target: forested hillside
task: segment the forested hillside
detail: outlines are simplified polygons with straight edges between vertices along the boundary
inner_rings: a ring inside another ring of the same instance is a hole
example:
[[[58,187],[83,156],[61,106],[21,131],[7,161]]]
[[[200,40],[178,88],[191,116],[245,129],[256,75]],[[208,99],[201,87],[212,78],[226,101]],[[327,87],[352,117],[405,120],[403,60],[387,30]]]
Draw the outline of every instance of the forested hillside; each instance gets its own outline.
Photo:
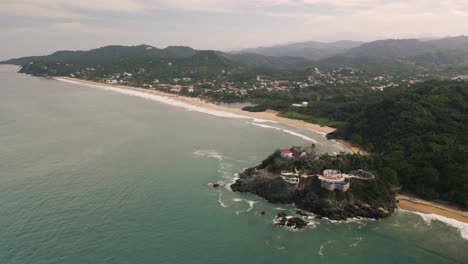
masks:
[[[363,146],[377,155],[381,155],[386,160],[389,167],[384,169],[389,173],[398,175],[404,190],[413,192],[425,198],[436,198],[452,201],[468,207],[468,83],[448,82],[427,82],[408,88],[390,89],[372,96],[364,97],[339,104],[328,102],[319,103],[311,107],[310,112],[316,112],[318,116],[335,119],[346,123],[338,131],[335,136],[346,138]]]

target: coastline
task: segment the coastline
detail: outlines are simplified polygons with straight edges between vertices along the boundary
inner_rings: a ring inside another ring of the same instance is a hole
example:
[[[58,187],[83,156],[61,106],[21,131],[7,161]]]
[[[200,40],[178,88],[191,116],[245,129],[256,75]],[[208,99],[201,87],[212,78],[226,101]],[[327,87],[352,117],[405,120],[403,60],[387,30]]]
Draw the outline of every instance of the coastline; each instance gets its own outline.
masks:
[[[463,223],[468,224],[468,212],[467,212],[446,204],[436,202],[432,202],[408,195],[398,194],[396,198],[398,199],[398,208],[406,210],[431,215],[437,215],[448,218],[456,220]]]
[[[229,113],[238,116],[264,121],[283,124],[315,132],[324,135],[325,135],[334,131],[337,129],[331,127],[318,125],[319,124],[308,123],[302,120],[291,119],[278,116],[278,112],[272,110],[268,110],[264,112],[249,112],[238,109],[225,107],[208,102],[199,98],[182,96],[177,94],[170,94],[155,90],[135,87],[109,84],[98,82],[79,79],[68,77],[53,77],[57,80],[78,83],[90,86],[96,86],[133,91],[154,95],[174,100],[175,101],[197,107]],[[336,140],[337,143],[351,153],[366,155],[369,155],[366,151],[361,149],[350,142],[342,140]]]
[[[210,110],[220,111],[230,114],[235,117],[251,118],[258,122],[271,122],[284,124],[304,129],[325,135],[336,130],[334,128],[305,122],[301,120],[295,120],[277,116],[278,112],[270,111],[256,113],[248,112],[237,109],[229,108],[214,104],[201,99],[166,93],[155,90],[126,86],[108,84],[66,77],[54,77],[54,79],[61,81],[82,84],[91,87],[107,88],[111,90],[119,89],[125,91],[129,91],[128,95],[135,95],[135,91],[142,94],[148,94],[172,100],[175,102],[181,103],[180,106],[184,104]],[[398,209],[406,210],[419,215],[426,221],[437,220],[458,228],[465,239],[468,239],[468,212],[459,209],[443,203],[431,202],[407,195],[397,194],[396,199],[400,200],[397,204]],[[363,155],[367,155],[367,152],[352,144],[344,140],[334,140],[339,144],[352,153],[359,153]],[[160,102],[164,102],[163,98]]]

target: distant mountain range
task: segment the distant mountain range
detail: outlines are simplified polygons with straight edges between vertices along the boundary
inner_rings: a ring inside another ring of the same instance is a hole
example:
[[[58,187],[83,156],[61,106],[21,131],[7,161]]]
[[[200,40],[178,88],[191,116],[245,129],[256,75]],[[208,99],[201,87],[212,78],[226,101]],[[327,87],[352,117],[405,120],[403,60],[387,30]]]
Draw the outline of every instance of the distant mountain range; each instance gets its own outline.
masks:
[[[382,40],[366,43],[350,49],[343,54],[345,56],[354,58],[361,57],[388,59],[403,59],[414,58],[432,54],[440,54],[438,55],[451,54],[457,52],[460,54],[465,54],[468,50],[468,37],[464,36],[457,37],[452,37],[427,41],[423,41],[415,39],[387,40]]]
[[[245,49],[238,51],[231,52],[235,54],[250,53],[254,53],[266,56],[272,56],[277,57],[281,56],[292,57],[301,57],[312,60],[318,60],[334,56],[345,52],[350,49],[357,47],[365,42],[344,40],[330,43],[328,43],[311,41],[289,44],[271,46],[254,48]]]
[[[368,42],[350,41],[346,40],[329,43],[317,42],[313,41],[265,47],[252,48],[233,52],[234,54],[253,53],[266,56],[279,57],[289,56],[292,57],[301,57],[309,60],[322,61],[331,58],[335,60],[340,57],[348,59],[363,58],[372,59],[395,60],[408,59],[420,62],[443,64],[459,63],[466,61],[468,49],[468,37],[464,36],[452,37],[434,39],[391,39]]]
[[[108,46],[87,51],[59,51],[47,56],[37,56],[12,59],[1,63],[25,65],[33,61],[82,64],[91,65],[110,63],[118,64],[123,61],[130,65],[138,65],[139,61],[145,61],[145,65],[156,65],[166,64],[170,61],[175,61],[182,71],[189,71],[190,66],[203,67],[214,70],[224,69],[269,68],[273,69],[302,70],[314,67],[371,67],[384,65],[388,68],[396,69],[404,65],[409,67],[420,66],[429,67],[445,65],[456,67],[468,68],[468,37],[463,36],[429,40],[407,39],[397,39],[381,40],[365,43],[354,41],[339,41],[331,43],[307,42],[250,49],[228,53],[217,51],[202,51],[183,46],[172,46],[162,49],[147,45],[131,46]]]

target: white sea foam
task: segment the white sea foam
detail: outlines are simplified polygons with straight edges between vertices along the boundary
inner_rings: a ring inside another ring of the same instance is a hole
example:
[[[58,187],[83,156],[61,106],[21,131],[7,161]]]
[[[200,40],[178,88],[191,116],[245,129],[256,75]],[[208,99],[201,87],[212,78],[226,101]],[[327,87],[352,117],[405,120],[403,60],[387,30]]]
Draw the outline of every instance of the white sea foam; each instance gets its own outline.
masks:
[[[218,166],[218,172],[222,177],[222,178],[230,180],[232,177],[233,164],[225,162],[221,162]]]
[[[287,210],[287,209],[279,207],[274,208],[272,209],[279,210],[283,210],[281,211]]]
[[[249,209],[246,211],[251,211],[249,210],[253,209],[254,205],[258,202],[250,200],[247,200],[247,202],[249,205]]]
[[[327,220],[331,223],[337,224],[346,223],[365,223],[370,221],[374,221],[377,220],[372,218],[356,217],[348,218],[345,220],[332,220],[328,218],[325,217],[322,219]]]
[[[108,86],[104,85],[84,83],[67,79],[59,78],[54,78],[57,80],[70,83],[83,85],[123,94],[137,97],[158,102],[178,107],[181,107],[189,111],[194,111],[220,117],[229,118],[243,119],[254,120],[252,124],[258,126],[266,128],[270,128],[282,131],[289,134],[317,144],[319,144],[316,140],[296,132],[289,130],[261,124],[257,123],[270,123],[277,124],[278,122],[270,120],[254,118],[238,114],[197,106],[192,105],[187,103],[181,102],[171,98],[154,94],[151,94],[139,91]]]
[[[195,156],[204,157],[213,158],[219,160],[217,161],[222,161],[224,158],[224,156],[219,153],[215,150],[198,150],[193,152],[193,153]]]
[[[104,85],[84,83],[67,79],[59,78],[54,78],[57,80],[70,83],[84,85],[89,87],[98,88],[105,90],[111,91],[122,94],[138,97],[174,106],[179,107],[185,108],[186,110],[198,112],[226,118],[249,119],[255,122],[264,123],[278,123],[270,120],[263,119],[259,119],[246,116],[218,110],[197,106],[192,105],[187,103],[181,102],[171,98],[154,94],[151,94],[139,91],[108,86]]]
[[[352,243],[351,242],[350,247],[357,247],[362,240],[362,237],[357,237],[352,239],[356,241]]]
[[[413,212],[418,215],[428,224],[429,224],[433,221],[439,221],[457,229],[465,240],[468,240],[468,223],[464,223],[460,221],[442,216],[434,214],[426,214],[417,212]]]
[[[273,129],[284,132],[285,133],[298,137],[307,141],[312,142],[316,144],[318,144],[320,143],[311,138],[304,135],[290,130],[284,129],[277,127],[268,125],[260,124],[253,122],[251,124],[259,127]]]
[[[235,173],[234,175],[233,173],[233,176],[231,180],[231,184],[234,184],[239,178],[239,173]]]
[[[334,240],[330,240],[332,241],[328,241],[324,243],[320,246],[319,252],[318,252],[320,256],[324,256],[324,250],[326,246],[335,242]]]
[[[282,129],[282,131],[289,134],[303,139],[307,141],[313,142],[314,143],[319,144],[319,142],[311,138],[299,133],[284,129]]]
[[[321,245],[318,253],[319,253],[320,256],[324,256],[323,253],[324,245]]]
[[[237,202],[245,202],[250,206],[245,210],[237,211],[236,214],[238,214],[242,212],[247,212],[251,211],[254,207],[254,205],[258,202],[256,201],[250,200],[238,198],[233,198],[232,201]]]
[[[219,192],[219,194],[218,201],[220,205],[224,208],[228,207],[229,206],[225,204],[222,200],[222,192]]]

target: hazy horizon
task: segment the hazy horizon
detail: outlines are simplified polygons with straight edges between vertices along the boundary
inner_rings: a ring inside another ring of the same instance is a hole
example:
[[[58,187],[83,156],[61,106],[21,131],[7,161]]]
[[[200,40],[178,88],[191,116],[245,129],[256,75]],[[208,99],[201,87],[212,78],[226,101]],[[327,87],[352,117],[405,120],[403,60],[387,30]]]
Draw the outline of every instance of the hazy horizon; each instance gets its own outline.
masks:
[[[198,49],[233,50],[307,41],[333,42],[340,40],[368,41],[392,38],[426,38],[464,35],[468,35],[468,2],[458,0],[429,1],[415,0],[404,1],[400,0],[350,0],[346,1],[332,0],[271,0],[240,0],[236,1],[202,0],[189,1],[185,0],[133,0],[97,1],[86,0],[72,2],[64,0],[18,1],[7,0],[0,3],[1,24],[0,29],[2,44],[0,60],[17,57],[35,55],[46,55],[58,50],[86,50],[109,45],[133,45],[146,44],[161,48],[172,45],[189,46]]]

